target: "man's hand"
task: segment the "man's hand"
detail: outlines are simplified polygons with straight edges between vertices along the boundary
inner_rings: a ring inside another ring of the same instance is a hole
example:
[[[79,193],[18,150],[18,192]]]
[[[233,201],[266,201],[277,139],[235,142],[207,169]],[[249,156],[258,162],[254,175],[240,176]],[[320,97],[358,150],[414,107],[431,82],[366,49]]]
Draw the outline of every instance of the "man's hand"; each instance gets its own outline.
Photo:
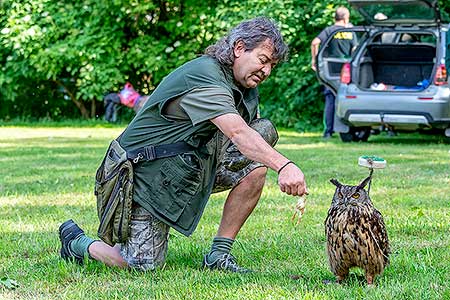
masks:
[[[303,172],[293,163],[290,163],[283,168],[279,173],[278,178],[278,183],[281,191],[289,195],[297,196],[301,196],[309,193],[308,192]]]

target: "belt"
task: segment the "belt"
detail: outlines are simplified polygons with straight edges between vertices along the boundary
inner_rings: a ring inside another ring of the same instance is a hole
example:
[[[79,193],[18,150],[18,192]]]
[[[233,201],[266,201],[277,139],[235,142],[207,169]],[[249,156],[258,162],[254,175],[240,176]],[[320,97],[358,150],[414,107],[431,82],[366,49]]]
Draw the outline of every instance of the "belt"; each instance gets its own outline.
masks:
[[[152,161],[161,158],[171,157],[180,154],[197,149],[183,141],[177,143],[158,145],[152,145],[143,147],[133,151],[127,151],[127,158],[136,164],[141,161]]]

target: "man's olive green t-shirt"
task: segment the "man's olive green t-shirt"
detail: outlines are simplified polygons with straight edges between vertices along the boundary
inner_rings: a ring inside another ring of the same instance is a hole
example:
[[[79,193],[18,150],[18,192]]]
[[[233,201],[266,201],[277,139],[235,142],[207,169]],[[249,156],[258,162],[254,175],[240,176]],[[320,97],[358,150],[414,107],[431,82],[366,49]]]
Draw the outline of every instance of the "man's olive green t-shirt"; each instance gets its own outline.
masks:
[[[243,113],[244,108],[242,103],[235,104],[232,97],[221,89],[216,87],[206,87],[204,88],[197,88],[182,96],[169,102],[163,109],[163,115],[172,120],[190,122],[195,125],[227,113],[231,113],[236,114]]]
[[[221,115],[230,113],[241,115],[247,123],[256,117],[258,98],[257,90],[253,89],[240,90],[234,83],[231,70],[222,68],[214,59],[204,56],[187,63],[170,74],[161,83],[121,136],[118,143],[128,151],[151,145],[167,144],[184,141],[197,148],[195,154],[201,161],[203,168],[197,179],[189,178],[192,174],[179,174],[185,172],[182,160],[178,157],[161,159],[137,164],[134,169],[134,200],[160,219],[185,235],[190,235],[195,229],[202,214],[212,188],[220,143],[212,139],[219,129],[210,120]],[[164,187],[164,180],[171,180],[167,191],[160,192],[159,187]]]

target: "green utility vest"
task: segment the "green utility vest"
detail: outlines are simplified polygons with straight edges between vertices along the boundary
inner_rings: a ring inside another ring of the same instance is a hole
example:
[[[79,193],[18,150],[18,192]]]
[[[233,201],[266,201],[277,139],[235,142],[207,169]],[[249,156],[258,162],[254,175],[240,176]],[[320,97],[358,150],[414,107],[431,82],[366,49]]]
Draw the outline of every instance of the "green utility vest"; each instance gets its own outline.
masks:
[[[145,146],[167,144],[184,141],[197,149],[181,155],[149,161],[140,162],[134,166],[134,191],[133,200],[138,203],[156,217],[186,236],[192,234],[198,224],[213,187],[221,142],[216,136],[218,129],[210,120],[194,124],[190,121],[172,120],[162,115],[162,111],[169,102],[182,96],[197,88],[220,88],[235,100],[235,105],[244,107],[241,114],[247,123],[255,118],[259,99],[257,89],[246,89],[242,92],[234,83],[231,69],[224,68],[214,59],[208,56],[202,56],[183,65],[168,75],[160,84],[143,107],[118,139],[121,146],[127,151],[135,150]],[[223,111],[213,112],[212,118],[236,109],[224,107]]]

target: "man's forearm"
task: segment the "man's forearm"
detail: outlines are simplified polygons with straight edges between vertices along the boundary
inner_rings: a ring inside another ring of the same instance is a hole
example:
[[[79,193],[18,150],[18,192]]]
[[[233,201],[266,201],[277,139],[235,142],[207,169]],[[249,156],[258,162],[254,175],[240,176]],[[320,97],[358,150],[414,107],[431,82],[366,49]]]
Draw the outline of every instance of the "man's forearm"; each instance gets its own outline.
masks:
[[[232,136],[229,137],[233,143],[243,155],[252,160],[259,162],[276,171],[278,171],[285,163],[289,161],[288,159],[278,152],[263,139],[261,135],[250,127],[249,126],[245,126],[233,132]]]
[[[289,160],[275,150],[263,139],[261,135],[246,124],[242,117],[236,114],[225,114],[211,120],[237,147],[240,152],[249,159],[259,162],[276,171],[282,166]]]
[[[314,69],[315,68],[316,58],[317,56],[320,43],[320,40],[317,38],[316,38],[312,41],[311,46],[311,65]]]

